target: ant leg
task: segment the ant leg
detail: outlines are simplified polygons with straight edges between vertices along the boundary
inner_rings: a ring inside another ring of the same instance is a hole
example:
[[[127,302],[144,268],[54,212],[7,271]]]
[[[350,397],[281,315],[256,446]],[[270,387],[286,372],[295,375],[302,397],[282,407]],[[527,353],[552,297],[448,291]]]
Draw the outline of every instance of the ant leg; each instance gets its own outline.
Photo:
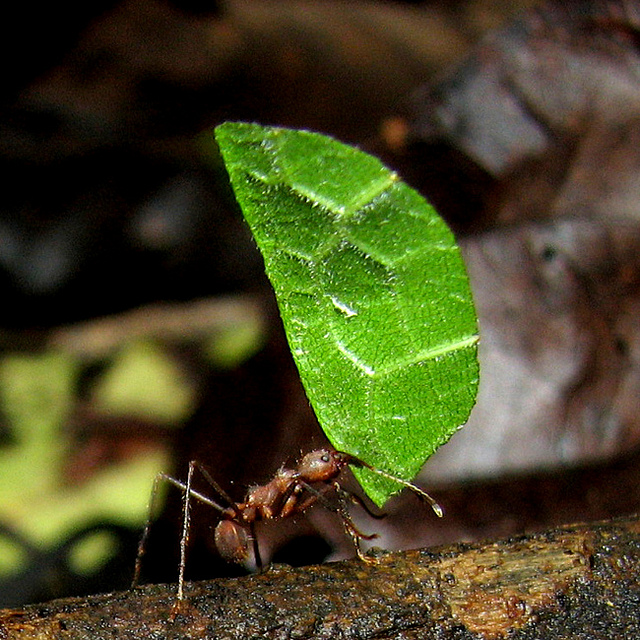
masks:
[[[260,571],[264,568],[259,548],[258,539],[256,533],[255,527],[255,523],[256,522],[252,521],[249,523],[250,537],[252,541],[254,558],[256,565],[257,570]]]
[[[188,478],[186,484],[164,473],[158,473],[154,480],[149,506],[147,519],[138,546],[134,569],[134,574],[132,582],[132,588],[138,587],[140,581],[142,562],[149,536],[159,490],[160,482],[165,481],[183,491],[185,497],[190,496],[222,513],[228,510],[210,498],[199,492],[194,490],[191,486],[193,475],[196,468],[200,471],[204,471],[201,465],[193,460],[189,466]],[[226,494],[214,481],[213,488],[218,491],[224,500],[230,500]],[[184,575],[183,561],[181,559],[181,574]],[[204,476],[208,482],[210,477],[205,471]],[[185,522],[183,520],[183,540]],[[182,540],[181,542],[181,556],[182,554]]]
[[[190,530],[190,501],[192,496],[198,499],[222,512],[227,511],[216,502],[197,492],[192,489],[192,483],[195,470],[198,469],[217,492],[226,500],[233,504],[231,500],[218,484],[213,479],[203,466],[193,459],[189,464],[186,485],[172,479],[173,484],[184,488],[183,516],[183,522],[182,533],[180,543],[180,557],[177,600],[180,601],[184,599],[184,577],[186,565],[186,559]]]
[[[387,513],[382,512],[380,513],[374,513],[371,509],[362,498],[358,495],[347,490],[340,486],[341,492],[347,497],[355,504],[356,504],[370,517],[374,519],[381,520],[387,517]]]
[[[154,479],[148,510],[147,518],[142,535],[138,544],[137,553],[134,568],[134,573],[131,586],[132,589],[138,587],[140,578],[142,562],[143,557],[146,551],[146,547],[149,536],[156,503],[160,480],[164,479],[164,474],[158,474]]]
[[[360,559],[371,564],[371,559],[364,555],[360,546],[360,540],[372,540],[378,537],[377,533],[371,534],[366,534],[359,530],[353,521],[348,511],[347,502],[347,498],[362,505],[367,513],[371,513],[370,512],[359,497],[345,490],[338,482],[334,482],[330,485],[325,485],[323,491],[319,490],[304,482],[300,481],[299,484],[307,491],[311,494],[306,501],[300,503],[300,512],[317,502],[321,504],[331,511],[338,514],[341,518],[344,529],[352,540],[357,554]],[[338,497],[339,503],[337,507],[329,502],[325,495],[332,488]],[[385,513],[377,518],[385,517]]]
[[[375,560],[365,555],[360,544],[360,540],[373,540],[379,536],[376,534],[365,534],[359,530],[351,518],[347,506],[347,498],[351,499],[353,495],[343,489],[339,483],[335,482],[333,485],[339,500],[339,506],[337,511],[340,515],[346,532],[351,538],[355,548],[358,558],[362,561],[368,564],[374,564]]]
[[[182,533],[180,543],[180,557],[178,581],[178,588],[177,597],[179,601],[184,599],[184,576],[186,564],[186,555],[190,530],[190,500],[192,493],[191,487],[195,466],[195,462],[191,461],[189,465],[186,485],[185,486],[183,506],[183,522]]]
[[[227,493],[214,479],[208,471],[202,464],[197,461],[193,461],[194,466],[196,467],[203,477],[207,482],[222,499],[226,502],[228,507],[234,507],[235,503],[231,497]],[[218,506],[221,511],[223,509]]]
[[[330,511],[337,513],[348,523],[352,530],[359,538],[368,540],[378,538],[377,534],[365,534],[358,529],[348,514],[346,500],[347,498],[359,505],[364,509],[366,513],[374,518],[379,519],[386,517],[386,514],[375,514],[371,512],[360,497],[344,489],[337,481],[323,486],[323,490],[319,490],[305,482],[299,480],[299,485],[311,494],[304,502],[299,503],[297,511],[302,512],[317,502],[321,504]],[[330,503],[325,494],[332,489],[337,493],[340,499],[340,506],[338,507]]]

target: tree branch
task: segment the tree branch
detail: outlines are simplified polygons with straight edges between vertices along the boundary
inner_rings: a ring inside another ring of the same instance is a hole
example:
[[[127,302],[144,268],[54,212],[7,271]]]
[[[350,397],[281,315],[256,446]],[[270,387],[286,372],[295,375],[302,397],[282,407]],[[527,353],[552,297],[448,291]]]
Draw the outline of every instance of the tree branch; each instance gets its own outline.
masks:
[[[622,632],[628,638],[640,636],[640,518],[630,518],[589,525],[577,525],[487,544],[460,544],[432,549],[377,554],[374,564],[355,560],[302,568],[274,566],[259,575],[187,584],[186,599],[177,604],[174,585],[149,586],[126,592],[80,598],[72,598],[0,612],[0,638],[10,640],[130,640],[139,638],[168,639],[302,638],[451,639],[528,639],[611,638]]]

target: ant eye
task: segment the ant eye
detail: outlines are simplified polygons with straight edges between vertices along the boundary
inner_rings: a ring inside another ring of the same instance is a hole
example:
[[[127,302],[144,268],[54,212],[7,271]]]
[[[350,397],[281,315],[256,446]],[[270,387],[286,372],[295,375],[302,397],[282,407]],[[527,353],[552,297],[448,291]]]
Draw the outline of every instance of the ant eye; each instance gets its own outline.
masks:
[[[321,456],[321,461],[324,462],[329,462],[330,460],[330,455],[327,453],[326,453]]]

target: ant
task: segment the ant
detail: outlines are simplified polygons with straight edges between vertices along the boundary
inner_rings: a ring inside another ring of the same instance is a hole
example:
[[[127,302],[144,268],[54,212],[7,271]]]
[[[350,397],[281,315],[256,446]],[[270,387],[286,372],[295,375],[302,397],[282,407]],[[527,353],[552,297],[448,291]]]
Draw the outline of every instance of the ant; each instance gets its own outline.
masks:
[[[215,546],[224,560],[240,564],[247,562],[250,556],[250,542],[255,563],[258,568],[263,567],[255,532],[255,522],[262,520],[271,520],[300,514],[316,503],[323,504],[341,516],[345,529],[353,541],[358,556],[365,562],[372,561],[362,553],[359,542],[376,538],[377,534],[368,535],[361,532],[352,521],[347,510],[347,499],[359,504],[373,518],[383,518],[384,514],[379,515],[372,513],[361,498],[343,488],[338,481],[339,475],[347,465],[368,469],[409,489],[429,504],[438,517],[442,517],[442,510],[432,497],[416,485],[375,467],[348,453],[326,449],[319,449],[306,454],[294,469],[281,468],[267,484],[250,487],[243,502],[235,502],[212,477],[202,465],[195,461],[190,461],[186,483],[161,472],[156,476],[152,497],[152,503],[160,481],[166,481],[184,491],[182,533],[180,543],[180,557],[177,600],[184,599],[184,576],[190,525],[190,500],[196,499],[212,507],[220,513],[221,519],[215,528],[214,537]],[[200,472],[226,506],[192,488],[193,477],[196,469]],[[151,525],[151,515],[147,521],[139,544],[134,573],[133,586],[138,585],[142,560]],[[338,508],[328,502],[325,496],[333,490],[338,497]]]

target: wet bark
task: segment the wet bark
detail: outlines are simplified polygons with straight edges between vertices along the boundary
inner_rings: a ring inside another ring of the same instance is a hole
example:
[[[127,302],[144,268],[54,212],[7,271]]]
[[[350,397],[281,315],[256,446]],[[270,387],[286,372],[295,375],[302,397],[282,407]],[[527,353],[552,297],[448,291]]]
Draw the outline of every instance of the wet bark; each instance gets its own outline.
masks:
[[[126,592],[53,601],[49,603],[0,612],[0,638],[13,640],[160,639],[279,638],[363,638],[514,639],[612,638],[623,631],[627,637],[640,637],[640,518],[629,518],[593,524],[569,526],[546,532],[482,544],[459,544],[448,547],[378,554],[371,564],[355,560],[296,569],[277,565],[258,575],[188,584],[185,600],[177,604],[174,585],[149,586]]]

